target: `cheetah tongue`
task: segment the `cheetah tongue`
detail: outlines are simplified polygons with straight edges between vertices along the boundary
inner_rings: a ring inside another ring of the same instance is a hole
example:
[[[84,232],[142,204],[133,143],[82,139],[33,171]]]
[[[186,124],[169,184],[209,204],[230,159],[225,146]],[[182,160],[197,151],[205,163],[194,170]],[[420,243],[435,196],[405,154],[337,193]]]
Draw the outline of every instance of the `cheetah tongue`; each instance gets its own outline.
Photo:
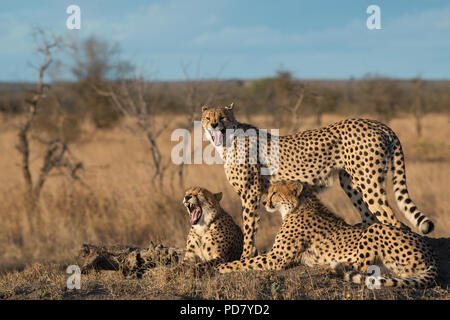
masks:
[[[216,147],[217,146],[221,146],[222,144],[222,140],[223,136],[221,131],[217,130],[212,130],[211,133],[212,139]]]
[[[199,220],[201,216],[201,208],[198,206],[196,206],[192,212],[191,215],[190,219],[190,223],[191,225],[195,225]]]

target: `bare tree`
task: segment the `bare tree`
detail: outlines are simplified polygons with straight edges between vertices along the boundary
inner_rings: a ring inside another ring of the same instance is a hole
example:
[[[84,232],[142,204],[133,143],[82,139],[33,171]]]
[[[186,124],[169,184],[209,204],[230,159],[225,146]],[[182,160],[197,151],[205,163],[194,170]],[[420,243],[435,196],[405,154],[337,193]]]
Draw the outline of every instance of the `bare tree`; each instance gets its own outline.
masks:
[[[123,79],[119,82],[104,81],[96,85],[95,82],[92,86],[99,96],[106,97],[111,100],[113,106],[120,114],[125,115],[134,120],[134,123],[140,132],[143,132],[147,140],[151,156],[153,172],[151,181],[154,186],[162,187],[166,175],[169,171],[170,166],[170,162],[165,162],[162,156],[156,140],[170,124],[165,122],[162,124],[156,120],[157,106],[152,104],[149,93],[151,89],[150,83],[143,80],[142,76],[127,80]],[[197,67],[197,76],[195,81],[190,78],[187,65],[182,65],[186,80],[186,84],[184,87],[184,96],[186,108],[186,114],[180,126],[187,128],[192,128],[193,121],[199,113],[201,105],[210,103],[217,92],[216,84],[213,80],[208,88],[208,93],[204,95],[202,89],[204,82],[198,75],[200,71],[199,64]],[[184,186],[184,164],[180,164],[175,172],[178,177],[179,184]]]
[[[289,122],[290,123],[288,127],[289,132],[297,132],[299,129],[300,124],[299,123],[299,118],[301,118],[299,114],[301,110],[302,104],[304,100],[305,96],[305,88],[306,87],[302,86],[298,95],[298,97],[295,103],[291,105],[292,104],[290,104],[284,108],[287,109]]]
[[[40,103],[47,95],[49,87],[44,84],[44,77],[45,73],[53,62],[52,52],[61,46],[61,38],[54,36],[48,36],[43,30],[38,28],[34,32],[34,36],[37,43],[37,53],[43,56],[43,60],[38,68],[38,79],[36,85],[36,89],[31,93],[31,97],[25,101],[28,106],[28,110],[25,121],[19,128],[18,136],[19,140],[16,148],[21,155],[21,161],[22,173],[26,187],[25,194],[25,200],[27,205],[27,209],[30,215],[36,209],[42,189],[49,176],[51,171],[55,168],[65,168],[69,170],[72,177],[78,180],[77,171],[83,167],[81,162],[74,164],[72,160],[67,156],[68,152],[68,147],[65,140],[58,137],[48,140],[40,137],[38,133],[33,132],[33,127],[36,121],[36,117]],[[35,182],[30,167],[30,138],[40,143],[45,146],[45,151],[43,155],[43,163]]]
[[[423,118],[431,109],[429,104],[426,100],[423,93],[424,85],[423,80],[418,76],[417,78],[413,80],[414,84],[414,98],[412,110],[415,119],[416,125],[416,131],[419,138],[423,136],[423,128],[422,121],[423,123]]]
[[[297,132],[300,126],[300,119],[303,119],[299,112],[304,112],[304,106],[305,98],[309,99],[318,95],[311,90],[310,86],[293,78],[292,73],[284,70],[278,70],[275,78],[272,79],[273,83],[274,93],[273,98],[275,99],[274,104],[281,108],[284,111],[282,115],[282,123],[285,124],[289,132]],[[317,113],[322,111],[322,109],[317,108],[313,110]]]
[[[134,120],[134,123],[140,131],[144,133],[147,141],[152,160],[153,173],[151,181],[154,186],[156,181],[160,188],[163,186],[164,178],[168,165],[163,163],[163,159],[158,145],[156,140],[167,127],[169,123],[164,123],[158,127],[155,117],[155,113],[145,96],[145,92],[149,91],[149,83],[144,82],[142,76],[129,80],[122,80],[118,85],[110,82],[104,84],[102,89],[94,85],[95,91],[101,96],[110,98],[114,106],[118,112],[129,117]]]
[[[318,94],[315,96],[316,100],[315,99],[316,103],[314,106],[314,110],[313,111],[315,115],[316,119],[316,126],[320,127],[322,124],[322,118],[324,111],[324,102],[326,99],[327,98],[323,95]]]
[[[394,118],[404,97],[402,88],[399,85],[398,81],[394,79],[383,78],[376,76],[366,75],[362,81],[361,80],[362,97],[370,112],[374,112],[383,122],[388,123]]]
[[[200,69],[200,60],[197,64],[197,71],[196,80],[191,79],[189,72],[189,66],[186,64],[182,64],[182,68],[186,81],[186,85],[184,91],[185,96],[186,114],[185,121],[183,121],[183,127],[190,129],[193,127],[193,122],[196,116],[199,112],[201,105],[206,105],[210,103],[212,99],[212,95],[206,100],[210,101],[200,101],[200,81],[199,77]],[[177,173],[180,185],[184,186],[184,163],[178,164]]]
[[[205,81],[201,75],[201,59],[197,62],[195,79],[192,79],[189,72],[189,64],[182,64],[182,68],[186,81],[186,85],[184,90],[186,110],[186,115],[182,124],[183,128],[192,129],[193,127],[194,119],[200,114],[201,106],[204,105],[209,105],[218,94],[219,84],[217,80],[209,80],[207,95],[201,93],[201,86]],[[177,173],[180,185],[184,186],[184,163],[181,163],[178,167]],[[217,78],[224,69],[225,65],[223,65],[214,77]]]
[[[72,74],[77,80],[75,87],[78,95],[81,99],[83,112],[89,115],[92,121],[97,128],[105,128],[110,127],[117,123],[119,119],[119,114],[111,107],[108,98],[98,95],[92,87],[102,88],[103,83],[110,81],[118,81],[126,78],[133,74],[135,68],[127,61],[121,60],[120,55],[120,47],[118,43],[112,43],[93,36],[81,42],[71,41],[68,47],[72,62],[70,70]]]

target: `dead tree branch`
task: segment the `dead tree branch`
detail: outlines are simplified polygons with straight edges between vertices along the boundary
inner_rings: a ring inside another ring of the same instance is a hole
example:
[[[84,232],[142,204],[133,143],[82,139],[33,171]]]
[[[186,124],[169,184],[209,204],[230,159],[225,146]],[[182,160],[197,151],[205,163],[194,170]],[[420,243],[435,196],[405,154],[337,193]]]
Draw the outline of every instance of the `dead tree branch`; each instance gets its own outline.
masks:
[[[120,84],[115,86],[111,83],[105,84],[105,88],[100,88],[94,85],[94,89],[99,95],[110,98],[116,110],[122,114],[132,118],[140,131],[144,133],[147,141],[152,160],[153,169],[153,173],[151,181],[154,186],[156,181],[161,189],[164,181],[165,172],[168,168],[168,164],[164,164],[160,150],[156,140],[161,133],[168,127],[168,123],[163,124],[161,128],[157,128],[153,113],[151,108],[144,96],[145,84],[141,76],[129,81],[122,80]]]
[[[208,85],[211,86],[206,97],[201,94],[200,86],[204,80],[201,76],[201,60],[197,61],[195,80],[191,78],[189,71],[189,65],[182,63],[182,70],[186,81],[185,98],[185,102],[187,109],[187,114],[183,125],[185,128],[192,129],[193,127],[194,120],[198,115],[201,109],[201,106],[210,104],[216,96],[218,91],[218,82],[214,81]],[[184,186],[184,165],[182,162],[178,167],[177,173],[180,185]],[[220,75],[225,67],[223,64],[215,76],[216,79]]]
[[[38,79],[36,83],[36,89],[32,92],[31,97],[25,101],[29,108],[25,121],[19,129],[18,135],[19,141],[16,148],[21,155],[21,166],[26,188],[26,201],[30,213],[34,210],[39,200],[42,189],[49,175],[53,168],[63,166],[67,167],[73,163],[65,156],[68,149],[66,143],[59,138],[46,141],[37,135],[32,135],[31,137],[45,146],[45,150],[43,160],[43,164],[41,168],[36,182],[33,181],[33,177],[30,169],[30,134],[35,121],[39,103],[46,97],[47,86],[44,83],[44,79],[45,73],[53,62],[52,52],[60,46],[61,42],[61,38],[53,36],[49,37],[42,29],[36,29],[34,35],[38,45],[36,51],[43,56],[43,60],[38,69]],[[76,173],[83,165],[79,163],[73,166],[72,175],[76,175]]]
[[[302,104],[304,100],[305,94],[305,90],[302,86],[302,88],[298,97],[294,105],[290,105],[285,108],[288,110],[290,124],[289,128],[289,132],[297,132],[299,128],[298,129],[298,124],[299,112],[301,109]]]

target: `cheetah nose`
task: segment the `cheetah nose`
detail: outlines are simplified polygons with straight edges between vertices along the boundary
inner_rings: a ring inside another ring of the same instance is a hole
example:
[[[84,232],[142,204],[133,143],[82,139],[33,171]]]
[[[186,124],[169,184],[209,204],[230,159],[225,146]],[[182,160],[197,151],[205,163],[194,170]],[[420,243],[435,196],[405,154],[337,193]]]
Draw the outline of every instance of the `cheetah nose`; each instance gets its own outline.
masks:
[[[186,202],[190,200],[192,197],[191,195],[187,195],[189,196],[185,196],[185,198],[184,198]]]
[[[218,125],[218,123],[211,123],[211,126],[214,130]]]
[[[268,203],[265,201],[262,202],[263,206],[264,206]]]

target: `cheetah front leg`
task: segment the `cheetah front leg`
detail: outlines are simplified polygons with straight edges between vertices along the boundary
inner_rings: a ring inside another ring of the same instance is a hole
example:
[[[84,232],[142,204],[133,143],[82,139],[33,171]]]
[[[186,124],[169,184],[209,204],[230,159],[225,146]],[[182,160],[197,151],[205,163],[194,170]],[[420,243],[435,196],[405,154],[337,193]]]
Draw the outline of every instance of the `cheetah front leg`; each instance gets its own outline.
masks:
[[[269,266],[269,260],[271,260],[267,255],[259,255],[253,258],[247,258],[217,265],[215,268],[219,273],[227,273],[239,271],[256,270],[264,270],[275,269],[276,266],[279,271],[282,266],[278,267],[271,261],[271,266]]]
[[[247,258],[217,265],[214,269],[220,273],[227,273],[239,271],[260,270],[283,270],[292,265],[295,257],[294,252],[290,251],[272,250],[267,253],[268,254],[261,255],[251,258]]]
[[[205,275],[209,275],[214,271],[214,267],[220,264],[225,262],[223,258],[219,257],[218,257],[209,261],[197,263],[186,268],[185,274],[191,275],[195,277],[200,277]]]
[[[283,270],[295,264],[296,260],[295,258],[299,256],[306,248],[305,244],[297,239],[292,239],[289,227],[285,230],[281,230],[276,237],[272,249],[266,254],[257,256],[253,258],[247,258],[217,265],[214,269],[221,273],[228,273],[237,271],[258,270]],[[292,250],[295,246],[297,250]],[[288,250],[289,245],[291,248]]]
[[[258,166],[248,165],[232,166],[228,168],[229,172],[228,176],[231,183],[241,199],[243,222],[243,231],[244,235],[243,248],[243,252],[240,258],[254,257],[257,253],[255,245],[256,234],[258,229],[259,217],[257,211],[261,197],[262,190],[261,189],[262,184],[258,170]],[[234,172],[240,172],[240,175],[233,175]]]
[[[199,260],[199,258],[195,252],[198,248],[199,246],[199,242],[198,237],[192,229],[191,229],[188,235],[186,242],[186,247],[185,245],[186,251],[182,262],[187,264],[191,263],[197,263]]]
[[[256,235],[260,218],[257,212],[261,196],[260,191],[258,186],[253,186],[248,189],[243,191],[241,195],[241,201],[243,213],[243,229],[244,235],[243,252],[241,258],[247,258],[256,256],[257,252],[255,244],[256,239]]]

